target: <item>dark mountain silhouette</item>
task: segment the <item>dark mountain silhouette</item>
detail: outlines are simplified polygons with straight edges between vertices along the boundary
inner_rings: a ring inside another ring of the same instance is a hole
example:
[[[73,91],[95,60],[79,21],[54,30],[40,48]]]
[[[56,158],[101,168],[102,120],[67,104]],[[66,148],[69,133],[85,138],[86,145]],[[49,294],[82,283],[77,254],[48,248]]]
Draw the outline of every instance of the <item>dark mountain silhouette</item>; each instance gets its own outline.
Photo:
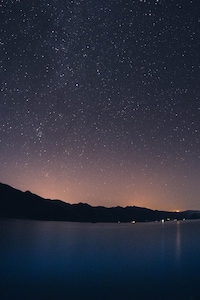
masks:
[[[193,219],[200,218],[200,211],[171,212],[154,210],[134,206],[120,207],[114,207],[110,208],[99,206],[97,207],[93,207],[87,204],[82,203],[76,204],[70,204],[57,200],[44,199],[28,191],[23,192],[5,184],[0,183],[0,218],[18,218],[22,219],[45,220],[80,222],[129,222],[134,221],[138,222],[151,221],[159,221],[163,219],[175,219],[180,220],[184,218],[187,219]]]

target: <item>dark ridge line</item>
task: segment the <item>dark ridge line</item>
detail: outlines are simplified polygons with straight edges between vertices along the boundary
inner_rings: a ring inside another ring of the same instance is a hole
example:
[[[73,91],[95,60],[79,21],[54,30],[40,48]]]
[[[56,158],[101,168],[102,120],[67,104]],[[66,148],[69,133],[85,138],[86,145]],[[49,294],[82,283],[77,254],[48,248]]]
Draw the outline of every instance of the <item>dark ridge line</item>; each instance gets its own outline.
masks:
[[[58,200],[45,199],[29,191],[23,192],[12,187],[6,184],[0,183],[0,218],[5,218],[26,219],[35,220],[58,221],[83,222],[89,222],[93,223],[102,222],[108,223],[125,222],[145,222],[174,220],[193,219],[200,219],[200,211],[190,210],[180,212],[176,212],[153,210],[148,208],[133,206],[128,206],[124,207],[118,206],[116,207],[92,206],[86,203],[71,204]]]

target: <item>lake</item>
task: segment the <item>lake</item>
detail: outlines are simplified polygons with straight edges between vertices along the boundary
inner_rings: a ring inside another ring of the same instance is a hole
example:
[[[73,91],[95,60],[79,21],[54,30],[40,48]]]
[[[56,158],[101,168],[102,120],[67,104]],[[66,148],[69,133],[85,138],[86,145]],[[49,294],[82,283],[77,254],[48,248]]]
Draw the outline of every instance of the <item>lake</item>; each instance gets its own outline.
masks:
[[[185,300],[200,299],[200,221],[174,221],[162,223],[110,224],[100,224],[32,221],[22,220],[0,220],[0,299],[7,299],[116,299],[143,299],[147,300],[152,299]]]

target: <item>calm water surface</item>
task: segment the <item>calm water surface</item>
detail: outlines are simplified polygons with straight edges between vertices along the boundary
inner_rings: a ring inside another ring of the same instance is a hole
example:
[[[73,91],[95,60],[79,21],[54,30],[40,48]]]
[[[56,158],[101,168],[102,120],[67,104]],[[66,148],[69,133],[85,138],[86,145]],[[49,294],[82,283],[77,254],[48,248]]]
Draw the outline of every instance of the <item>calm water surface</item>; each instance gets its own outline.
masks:
[[[200,299],[200,221],[187,221],[162,223],[114,224],[91,224],[60,222],[27,221],[19,220],[0,220],[0,299],[7,299],[144,299],[171,299]]]

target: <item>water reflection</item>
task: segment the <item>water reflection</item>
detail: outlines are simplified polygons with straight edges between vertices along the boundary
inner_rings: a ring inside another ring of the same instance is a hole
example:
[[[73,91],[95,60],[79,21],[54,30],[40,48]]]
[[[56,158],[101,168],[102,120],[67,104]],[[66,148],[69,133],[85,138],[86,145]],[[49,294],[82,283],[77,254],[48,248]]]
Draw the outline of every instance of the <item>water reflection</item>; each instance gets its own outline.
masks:
[[[181,253],[181,226],[180,221],[177,221],[176,232],[176,255],[177,261],[180,261]]]
[[[55,222],[38,222],[16,221],[0,222],[0,273],[1,277],[0,288],[2,299],[12,299],[16,298],[27,299],[96,299],[133,299],[137,300],[150,299],[171,299],[184,300],[200,294],[199,281],[200,257],[200,241],[198,233],[200,229],[200,222],[177,222],[134,224],[86,224]]]

